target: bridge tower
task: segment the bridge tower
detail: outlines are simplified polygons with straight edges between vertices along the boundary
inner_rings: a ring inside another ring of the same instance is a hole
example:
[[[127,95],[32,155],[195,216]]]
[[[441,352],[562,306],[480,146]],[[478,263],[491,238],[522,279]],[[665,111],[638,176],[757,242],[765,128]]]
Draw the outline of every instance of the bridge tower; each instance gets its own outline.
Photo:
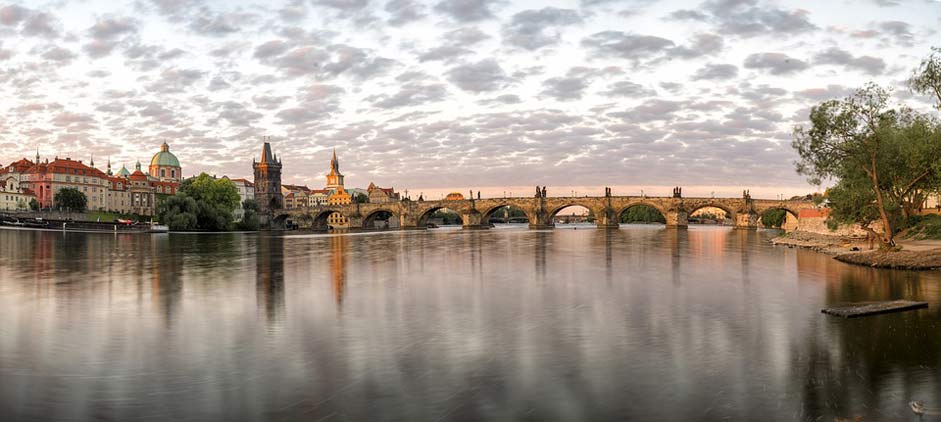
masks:
[[[269,142],[264,142],[260,160],[256,162],[253,158],[254,180],[255,189],[254,192],[254,198],[259,207],[260,214],[263,219],[270,218],[274,210],[279,209],[283,207],[283,197],[281,191],[281,176],[282,164],[279,158],[272,153]]]

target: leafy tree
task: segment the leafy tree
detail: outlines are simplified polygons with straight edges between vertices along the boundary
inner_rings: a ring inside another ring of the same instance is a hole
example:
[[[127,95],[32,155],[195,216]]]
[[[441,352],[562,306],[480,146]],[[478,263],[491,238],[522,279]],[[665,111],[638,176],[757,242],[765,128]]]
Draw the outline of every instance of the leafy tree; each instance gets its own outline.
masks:
[[[173,231],[186,231],[196,229],[197,223],[197,205],[195,200],[191,197],[179,194],[169,197],[161,203],[161,207],[159,212],[161,220]]]
[[[29,202],[29,208],[34,211],[39,210],[40,206],[39,201],[35,198],[31,198]]]
[[[233,183],[229,180],[224,178],[214,178],[205,173],[201,173],[199,176],[184,180],[179,187],[178,191],[193,198],[198,202],[202,201],[229,212],[234,211],[239,205],[239,197],[237,189]]]
[[[353,195],[352,202],[357,203],[368,203],[369,201],[368,196],[360,192],[358,192]]]
[[[918,113],[908,108],[890,109],[888,105],[889,93],[878,85],[868,84],[846,99],[827,101],[810,109],[810,128],[796,127],[793,145],[801,158],[796,164],[798,173],[807,175],[812,183],[820,184],[825,179],[838,180],[837,185],[831,190],[829,201],[831,223],[857,223],[874,235],[881,238],[883,247],[894,247],[894,236],[899,218],[910,214],[918,202],[920,193],[938,185],[941,172],[941,130],[936,119]],[[872,226],[876,220],[882,224],[882,233],[876,233]]]
[[[654,207],[646,205],[638,205],[629,208],[621,214],[621,223],[666,223],[664,216]]]
[[[243,215],[241,220],[237,226],[240,230],[253,231],[260,229],[260,222],[258,214],[259,208],[256,201],[252,199],[247,199],[242,202]]]
[[[77,212],[84,212],[87,206],[87,199],[84,193],[75,188],[63,188],[54,194],[54,203],[57,208]]]
[[[463,220],[460,214],[450,210],[446,209],[440,209],[436,211],[431,215],[431,219],[441,219],[443,224],[446,225],[463,224]]]
[[[762,223],[765,227],[774,228],[779,228],[785,224],[787,216],[787,211],[783,209],[771,209],[762,214],[761,219]]]
[[[202,172],[198,177],[184,180],[181,184],[176,195],[167,198],[159,204],[159,216],[173,230],[197,230],[220,231],[232,229],[233,223],[233,211],[239,204],[239,198],[237,190],[232,182],[227,179],[216,179]]]

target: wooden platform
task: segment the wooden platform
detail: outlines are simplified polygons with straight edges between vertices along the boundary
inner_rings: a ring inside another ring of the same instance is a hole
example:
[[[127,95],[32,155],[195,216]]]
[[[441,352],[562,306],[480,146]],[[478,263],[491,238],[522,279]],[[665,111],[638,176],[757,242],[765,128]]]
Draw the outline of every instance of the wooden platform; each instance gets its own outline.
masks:
[[[861,317],[866,316],[924,308],[928,308],[928,302],[924,302],[903,300],[895,300],[893,301],[873,302],[853,303],[838,307],[826,308],[821,311],[826,314],[847,318]]]

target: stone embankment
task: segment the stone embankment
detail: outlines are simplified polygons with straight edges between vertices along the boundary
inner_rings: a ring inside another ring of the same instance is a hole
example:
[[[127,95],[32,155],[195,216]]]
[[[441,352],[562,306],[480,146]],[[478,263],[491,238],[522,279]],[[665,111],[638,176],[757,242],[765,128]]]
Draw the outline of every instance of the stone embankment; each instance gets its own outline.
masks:
[[[883,268],[917,270],[930,270],[941,269],[941,241],[933,240],[898,240],[898,250],[879,250],[877,243],[872,250],[865,238],[820,234],[797,230],[771,240],[773,244],[806,248],[830,255],[840,261],[852,264]]]

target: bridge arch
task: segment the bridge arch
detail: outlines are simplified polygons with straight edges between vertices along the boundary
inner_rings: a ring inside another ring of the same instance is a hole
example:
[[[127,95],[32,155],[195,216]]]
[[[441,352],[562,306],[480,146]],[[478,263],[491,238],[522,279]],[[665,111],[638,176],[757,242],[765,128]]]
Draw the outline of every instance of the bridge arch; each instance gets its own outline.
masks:
[[[394,210],[386,208],[379,208],[368,213],[363,219],[363,228],[366,229],[398,227],[399,215]]]
[[[645,201],[630,203],[617,211],[616,218],[619,223],[623,222],[628,223],[635,222],[633,221],[629,221],[625,222],[624,219],[629,211],[634,211],[639,210],[639,207],[648,208],[656,212],[660,216],[651,216],[651,223],[666,223],[666,211],[661,207],[653,203]]]
[[[758,215],[758,223],[760,227],[773,228],[780,228],[786,231],[795,230],[799,222],[799,214],[786,206],[767,206],[755,211]],[[764,220],[769,217],[772,211],[784,211],[784,220],[780,226],[775,226],[767,224]]]
[[[481,224],[489,224],[492,218],[500,219],[502,217],[505,223],[528,223],[535,220],[532,211],[508,202],[506,202],[491,207],[482,212]]]
[[[696,203],[686,207],[687,215],[691,216],[698,211],[707,208],[714,208],[719,209],[725,212],[725,219],[731,219],[734,223],[737,213],[735,209],[727,204],[720,202],[707,201],[705,202]]]
[[[575,210],[582,209],[587,210],[587,219],[590,221],[596,221],[599,217],[603,215],[604,211],[603,209],[600,210],[593,207],[594,204],[577,201],[573,201],[569,202],[565,202],[557,205],[548,212],[549,222],[553,223],[560,214],[563,216],[568,215],[561,212],[571,209],[574,216]]]
[[[447,203],[442,203],[427,208],[421,211],[417,220],[417,226],[422,228],[427,227],[433,215],[437,212],[443,210],[447,210],[457,214],[459,218],[459,224],[463,224],[462,215],[462,209],[458,206],[449,207]]]

